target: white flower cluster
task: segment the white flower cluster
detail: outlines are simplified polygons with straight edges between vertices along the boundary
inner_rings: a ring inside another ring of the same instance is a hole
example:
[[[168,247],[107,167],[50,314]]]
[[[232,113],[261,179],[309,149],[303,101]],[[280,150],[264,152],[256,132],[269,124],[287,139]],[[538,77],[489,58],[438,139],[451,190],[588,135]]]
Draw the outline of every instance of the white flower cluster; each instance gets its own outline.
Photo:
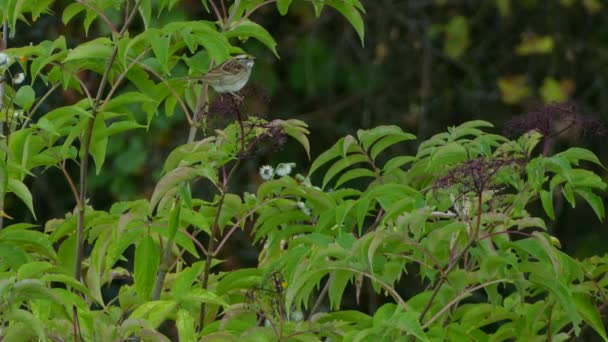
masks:
[[[259,168],[259,172],[260,176],[266,181],[271,180],[276,176],[281,177],[287,176],[291,174],[296,165],[295,163],[281,163],[277,165],[276,169],[269,165],[265,165]]]
[[[0,52],[0,68],[3,68],[8,67],[11,63],[11,57],[5,53]]]
[[[21,84],[25,79],[25,74],[23,73],[18,73],[13,79],[13,83],[16,85]]]

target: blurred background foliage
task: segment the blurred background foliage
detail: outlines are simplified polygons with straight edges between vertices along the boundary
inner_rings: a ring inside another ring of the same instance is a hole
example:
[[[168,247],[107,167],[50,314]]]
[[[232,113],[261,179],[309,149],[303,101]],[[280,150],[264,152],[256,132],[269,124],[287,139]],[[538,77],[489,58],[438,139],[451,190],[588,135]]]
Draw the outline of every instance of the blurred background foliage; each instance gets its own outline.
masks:
[[[244,49],[258,58],[250,85],[264,89],[270,101],[259,95],[247,97],[249,111],[271,118],[298,118],[311,125],[313,157],[333,144],[339,137],[381,124],[396,124],[424,139],[451,126],[472,119],[483,119],[496,124],[496,133],[501,133],[511,118],[533,110],[544,103],[569,101],[576,104],[579,112],[604,120],[608,109],[608,5],[600,0],[364,0],[366,33],[363,48],[356,33],[339,13],[326,8],[319,21],[306,1],[294,0],[287,16],[283,18],[272,4],[255,13],[254,20],[266,27],[278,42],[279,59],[256,41],[243,42]],[[129,132],[109,141],[107,166],[100,175],[91,174],[91,201],[96,208],[108,208],[112,202],[149,196],[160,175],[161,165],[171,149],[187,141],[187,123],[177,109],[174,115],[157,114],[149,131]],[[569,211],[563,206],[556,211],[557,221],[551,224],[551,231],[558,236],[567,252],[579,257],[607,251],[608,229],[584,206]],[[87,38],[78,19],[66,26],[62,24],[59,10],[72,1],[61,0],[54,3],[51,9],[57,15],[46,15],[32,26],[21,23],[8,45],[21,45],[65,35],[72,46]],[[62,216],[74,206],[66,183],[58,169],[43,170],[30,184],[40,211],[37,215],[41,221]],[[287,143],[281,151],[259,154],[247,160],[240,178],[241,190],[252,191],[260,180],[257,169],[262,165],[295,162],[299,172],[306,173],[309,163],[303,150],[296,144]],[[157,19],[153,26],[177,20],[215,19],[201,7],[201,0],[184,0]],[[561,136],[554,149],[561,150],[566,146],[579,145],[595,151],[604,163],[608,165],[608,150],[599,138],[577,132]],[[48,101],[46,110],[73,102],[79,97],[68,91]],[[88,35],[109,34],[102,20],[92,22]],[[404,144],[396,153],[415,153],[417,146]],[[209,118],[210,128],[233,118]],[[255,260],[255,254],[248,253],[240,258],[244,262]],[[119,12],[108,10],[108,17],[118,20]],[[8,204],[13,213],[20,204],[15,200]]]

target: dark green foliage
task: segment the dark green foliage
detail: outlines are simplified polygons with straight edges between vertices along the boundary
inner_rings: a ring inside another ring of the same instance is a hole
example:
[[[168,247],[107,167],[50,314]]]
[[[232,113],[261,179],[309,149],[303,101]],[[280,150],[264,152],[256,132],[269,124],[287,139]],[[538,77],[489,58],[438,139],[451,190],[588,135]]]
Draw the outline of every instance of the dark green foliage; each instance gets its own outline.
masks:
[[[606,304],[608,258],[597,256],[577,261],[560,250],[560,241],[548,232],[545,220],[555,217],[554,202],[563,198],[572,207],[585,202],[601,221],[606,218],[603,199],[607,183],[590,168],[604,166],[592,151],[577,147],[551,154],[536,146],[554,137],[531,130],[514,139],[491,133],[492,123],[472,120],[421,141],[395,124],[380,126],[345,136],[313,160],[308,172],[295,174],[292,162],[264,167],[263,180],[251,193],[231,189],[235,172],[263,143],[279,144],[289,136],[310,156],[307,123],[296,119],[268,120],[251,115],[235,102],[226,106],[232,122],[211,132],[203,115],[210,95],[197,79],[213,66],[242,51],[238,40],[253,38],[277,55],[276,43],[269,31],[249,18],[266,1],[234,1],[225,9],[217,9],[217,1],[204,0],[200,8],[216,16],[217,21],[176,21],[162,26],[153,18],[170,12],[177,1],[104,1],[72,3],[62,11],[64,24],[81,25],[87,32],[93,20],[103,20],[111,32],[68,49],[65,37],[3,51],[10,58],[1,71],[7,76],[9,65],[17,63],[37,87],[4,82],[3,129],[0,169],[0,214],[7,219],[3,201],[10,192],[23,202],[35,220],[37,204],[26,182],[44,170],[59,169],[72,193],[75,210],[38,224],[17,223],[0,229],[0,334],[6,341],[41,340],[124,341],[128,340],[237,341],[498,340],[562,340],[579,336],[588,328],[607,341],[601,310]],[[87,181],[93,159],[95,173],[112,173],[105,164],[109,142],[127,130],[148,129],[163,113],[187,122],[191,133],[165,157],[160,176],[146,197],[115,203],[106,211],[89,202]],[[336,9],[353,27],[363,42],[363,7],[358,0],[309,1],[318,17],[326,6]],[[227,244],[243,231],[259,249],[255,267],[222,267],[231,261]],[[51,1],[10,1],[0,6],[4,19],[13,30],[17,20],[37,19]],[[457,59],[468,47],[468,20],[456,15],[445,29],[453,41],[444,52]],[[78,94],[75,103],[44,111],[41,104],[61,90]],[[365,296],[383,300],[370,310],[353,310]],[[418,146],[413,155],[393,154],[396,144]],[[297,1],[276,1],[278,12],[284,16]],[[546,48],[547,43],[520,47],[523,54]],[[105,15],[113,10],[125,14],[117,25]],[[402,292],[401,281],[416,283],[411,293]],[[129,31],[135,17],[144,29]],[[205,139],[196,139],[197,131],[205,131]],[[36,79],[47,87],[41,94]]]

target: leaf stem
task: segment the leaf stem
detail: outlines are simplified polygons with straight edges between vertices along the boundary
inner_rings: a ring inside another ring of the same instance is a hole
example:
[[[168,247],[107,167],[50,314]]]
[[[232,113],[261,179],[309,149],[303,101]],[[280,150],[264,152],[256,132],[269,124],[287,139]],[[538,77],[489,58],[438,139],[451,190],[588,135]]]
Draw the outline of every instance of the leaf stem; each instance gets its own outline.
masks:
[[[86,204],[87,183],[89,154],[95,121],[98,113],[98,110],[102,96],[105,89],[110,72],[117,56],[119,46],[118,41],[124,34],[135,16],[141,3],[144,0],[138,0],[131,11],[116,39],[112,53],[106,64],[105,70],[99,85],[98,91],[95,99],[93,103],[92,114],[84,138],[84,147],[82,151],[80,167],[80,171],[79,194],[80,204],[78,212],[77,240],[76,253],[76,260],[74,270],[74,276],[77,280],[81,280],[82,263],[84,256],[84,231]]]

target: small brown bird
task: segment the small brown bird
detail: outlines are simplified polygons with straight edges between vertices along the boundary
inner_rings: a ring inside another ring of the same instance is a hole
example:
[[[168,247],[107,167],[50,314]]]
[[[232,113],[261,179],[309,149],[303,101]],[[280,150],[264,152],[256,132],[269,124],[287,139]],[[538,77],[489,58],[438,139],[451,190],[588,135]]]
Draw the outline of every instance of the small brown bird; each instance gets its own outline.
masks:
[[[243,54],[236,56],[214,68],[209,71],[201,78],[202,82],[209,84],[218,93],[229,93],[237,97],[235,93],[241,90],[249,80],[255,59],[253,56]]]

